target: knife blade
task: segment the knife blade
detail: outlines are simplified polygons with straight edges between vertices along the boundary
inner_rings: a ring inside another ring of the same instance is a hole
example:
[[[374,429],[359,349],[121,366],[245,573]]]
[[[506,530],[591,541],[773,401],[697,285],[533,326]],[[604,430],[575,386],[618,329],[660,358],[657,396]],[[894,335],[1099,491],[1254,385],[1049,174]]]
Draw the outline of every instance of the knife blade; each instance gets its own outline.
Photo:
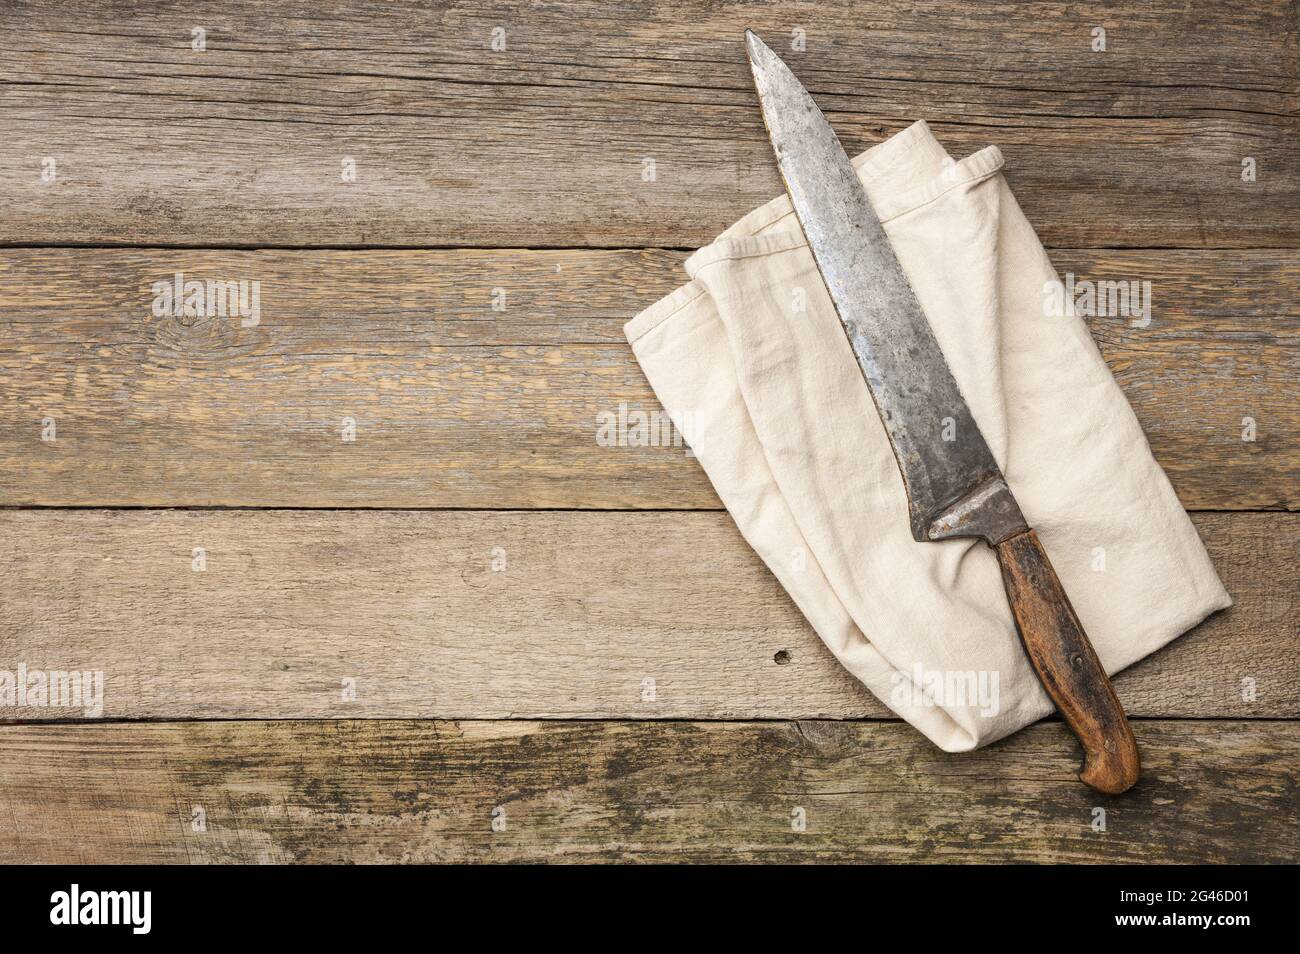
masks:
[[[888,436],[903,481],[913,539],[925,543],[965,537],[982,539],[997,552],[1016,628],[1032,666],[1086,752],[1080,779],[1102,792],[1119,793],[1135,784],[1140,770],[1136,746],[1127,718],[1035,532],[1029,527],[960,390],[871,202],[829,122],[784,62],[751,31],[745,31],[748,56],[769,137],[797,217]]]

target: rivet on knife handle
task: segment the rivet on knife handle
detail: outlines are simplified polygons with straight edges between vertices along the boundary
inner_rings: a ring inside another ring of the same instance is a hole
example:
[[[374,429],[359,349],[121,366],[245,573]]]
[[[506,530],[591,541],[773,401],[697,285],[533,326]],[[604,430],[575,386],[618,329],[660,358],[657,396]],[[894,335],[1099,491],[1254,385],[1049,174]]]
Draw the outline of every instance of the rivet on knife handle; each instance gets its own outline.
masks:
[[[1043,685],[1086,750],[1082,781],[1104,792],[1119,793],[1135,783],[1140,768],[1133,737],[1118,700],[1034,532],[1030,528],[964,398],[866,192],[823,113],[780,58],[748,31],[747,49],[765,123],[792,205],[893,449],[907,500],[911,533],[918,542],[929,543],[963,537],[981,539],[998,551],[1011,607],[1025,650]]]
[[[1113,795],[1127,790],[1139,779],[1140,765],[1136,744],[1121,704],[1076,615],[1035,532],[1031,529],[998,543],[996,548],[1013,616],[1025,651],[1050,697],[1083,746],[1085,757],[1080,779],[1093,788]]]

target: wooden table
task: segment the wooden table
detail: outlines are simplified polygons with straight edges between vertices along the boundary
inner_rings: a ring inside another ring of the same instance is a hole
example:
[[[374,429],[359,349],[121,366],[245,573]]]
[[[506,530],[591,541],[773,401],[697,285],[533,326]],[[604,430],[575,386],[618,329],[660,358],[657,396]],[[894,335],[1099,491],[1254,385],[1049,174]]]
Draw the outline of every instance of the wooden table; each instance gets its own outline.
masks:
[[[1300,109],[1296,1],[977,4],[946,0],[821,3],[354,3],[34,3],[0,8],[0,396],[1,668],[103,671],[103,714],[48,707],[0,708],[0,853],[15,861],[848,860],[887,861],[1286,861],[1300,859],[1296,781],[1300,755],[1297,331],[1300,327]],[[698,465],[678,447],[599,447],[594,435],[600,411],[658,407],[621,334],[622,322],[680,282],[685,254],[780,189],[742,57],[746,25],[779,46],[855,152],[923,117],[955,155],[1000,144],[1007,177],[1062,273],[1154,283],[1151,326],[1098,317],[1090,326],[1237,603],[1116,680],[1144,753],[1146,777],[1129,796],[1106,800],[1075,782],[1076,749],[1060,723],[1047,721],[974,755],[946,756],[890,714],[836,664],[735,529]],[[260,321],[154,315],[152,286],[175,275],[260,283]]]

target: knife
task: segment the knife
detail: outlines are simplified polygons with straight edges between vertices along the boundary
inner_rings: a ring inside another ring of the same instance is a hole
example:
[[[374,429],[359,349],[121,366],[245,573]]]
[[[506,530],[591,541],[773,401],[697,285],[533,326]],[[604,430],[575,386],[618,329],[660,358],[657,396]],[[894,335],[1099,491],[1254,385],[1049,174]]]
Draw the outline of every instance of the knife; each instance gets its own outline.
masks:
[[[913,538],[921,543],[963,538],[981,538],[996,551],[1015,624],[1022,644],[1042,684],[1085,751],[1080,780],[1098,791],[1117,795],[1136,783],[1140,769],[1135,740],[1119,700],[1034,530],[1029,527],[963,396],[855,171],[826,118],[783,61],[751,31],[746,31],[748,56],[768,133],[794,210],[886,430],[903,479]]]

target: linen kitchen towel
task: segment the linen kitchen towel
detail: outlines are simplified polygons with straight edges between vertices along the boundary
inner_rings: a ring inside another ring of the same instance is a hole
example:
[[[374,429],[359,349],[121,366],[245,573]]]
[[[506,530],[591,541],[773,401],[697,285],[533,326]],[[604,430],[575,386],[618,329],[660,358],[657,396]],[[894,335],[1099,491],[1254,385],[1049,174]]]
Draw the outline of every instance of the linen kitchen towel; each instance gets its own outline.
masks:
[[[888,439],[786,195],[750,213],[686,261],[690,281],[628,322],[625,333],[661,404],[673,416],[738,527],[840,662],[886,704],[946,751],[966,751],[1005,736],[1054,710],[1019,644],[994,552],[975,539],[918,545],[910,535],[906,497]],[[1039,535],[1108,674],[1124,669],[1231,602],[1129,406],[1060,284],[1042,246],[1001,176],[1002,156],[995,146],[954,162],[921,121],[852,160],[934,331],[953,374],[1031,526]]]

